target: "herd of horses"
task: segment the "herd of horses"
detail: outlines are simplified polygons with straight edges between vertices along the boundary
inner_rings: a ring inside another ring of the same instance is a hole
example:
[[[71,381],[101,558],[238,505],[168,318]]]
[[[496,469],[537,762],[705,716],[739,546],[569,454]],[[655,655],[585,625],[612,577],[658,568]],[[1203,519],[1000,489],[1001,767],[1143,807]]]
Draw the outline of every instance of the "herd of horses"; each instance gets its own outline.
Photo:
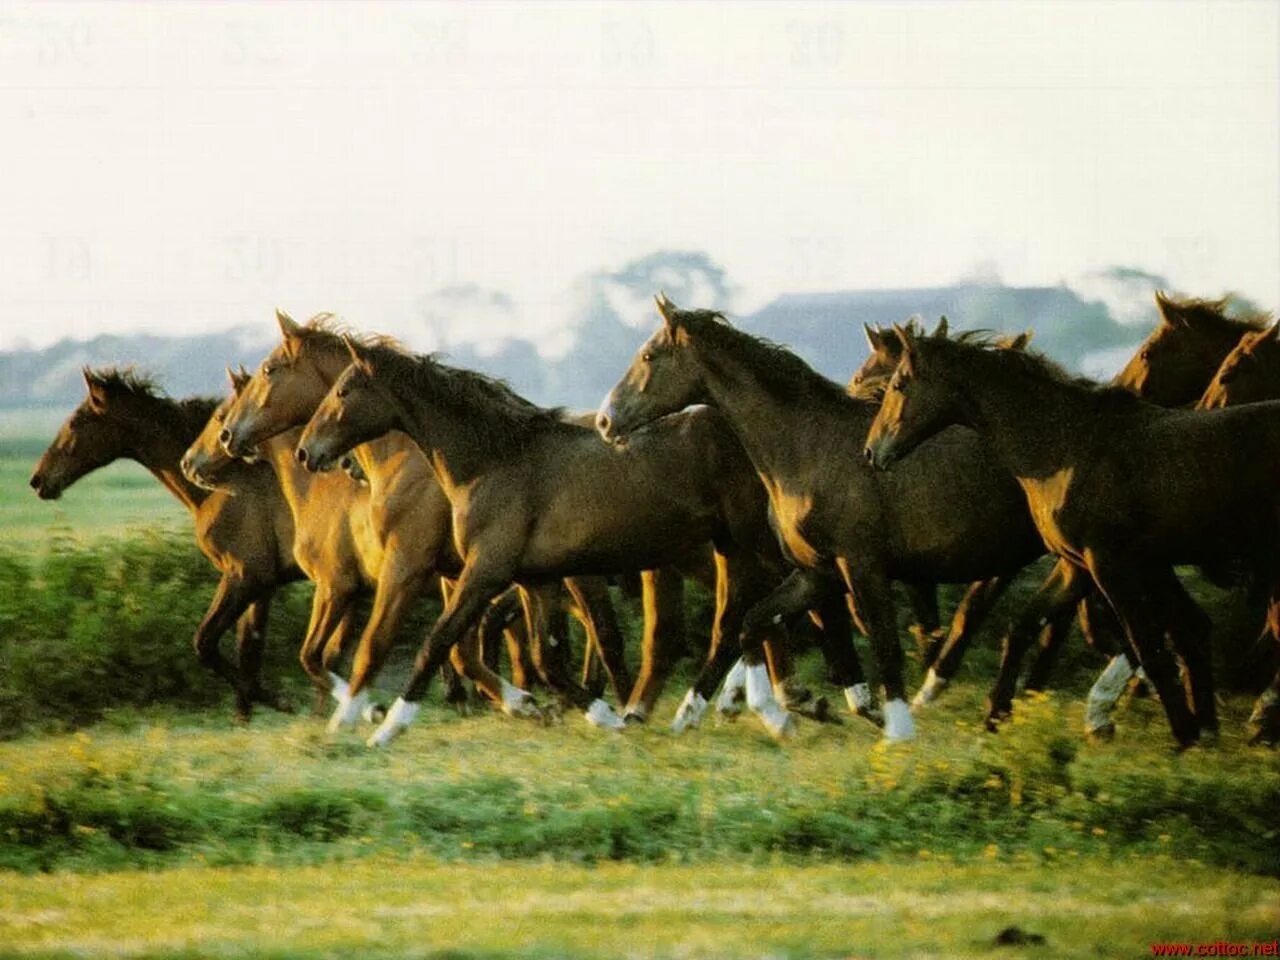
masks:
[[[803,695],[787,687],[788,653],[801,637],[816,643],[851,712],[879,724],[890,741],[914,737],[914,714],[942,693],[989,609],[1019,571],[1048,553],[1057,563],[1007,631],[986,717],[993,727],[1010,713],[1024,655],[1039,650],[1025,686],[1043,688],[1074,617],[1114,655],[1087,698],[1086,727],[1097,736],[1113,733],[1112,708],[1134,674],[1148,678],[1182,747],[1217,731],[1209,620],[1179,582],[1173,565],[1195,564],[1214,582],[1245,583],[1267,602],[1266,628],[1280,640],[1280,402],[1280,323],[1228,316],[1226,302],[1156,296],[1161,321],[1110,386],[1074,379],[1027,347],[1028,335],[1005,340],[909,324],[866,331],[871,354],[846,387],[831,382],[784,348],[736,329],[715,311],[682,309],[659,294],[661,322],[594,415],[534,406],[499,381],[343,328],[328,314],[300,324],[279,312],[281,341],[253,374],[233,370],[226,398],[173,400],[132,370],[84,370],[87,394],[35,467],[30,486],[51,500],[82,476],[123,456],[141,462],[194,514],[197,541],[222,578],[193,642],[200,661],[233,687],[238,717],[248,719],[255,705],[288,708],[260,677],[268,608],[278,587],[305,577],[316,587],[300,659],[322,705],[332,696],[331,731],[371,720],[370,746],[383,746],[411,725],[437,672],[452,703],[467,700],[461,676],[508,715],[541,716],[530,688],[539,681],[598,727],[617,729],[649,717],[675,662],[688,648],[683,589],[689,577],[714,590],[714,621],[704,662],[675,713],[674,730],[697,726],[710,706],[736,713],[744,702],[775,737],[790,733]],[[445,600],[401,695],[385,710],[373,703],[370,690],[416,601],[438,585]],[[644,618],[640,673],[632,679],[609,585],[638,583]],[[923,686],[908,703],[893,584],[904,586],[928,668]],[[1280,672],[1260,697],[1249,721],[1255,741],[1280,740]],[[937,586],[969,584],[947,632],[938,623]],[[854,625],[869,639],[883,696],[874,696],[851,636]],[[587,639],[580,671],[570,660],[567,617],[581,621]],[[345,680],[337,670],[369,593],[373,597]],[[235,624],[238,656],[224,657],[218,641]],[[502,648],[509,652],[509,680],[498,671]]]

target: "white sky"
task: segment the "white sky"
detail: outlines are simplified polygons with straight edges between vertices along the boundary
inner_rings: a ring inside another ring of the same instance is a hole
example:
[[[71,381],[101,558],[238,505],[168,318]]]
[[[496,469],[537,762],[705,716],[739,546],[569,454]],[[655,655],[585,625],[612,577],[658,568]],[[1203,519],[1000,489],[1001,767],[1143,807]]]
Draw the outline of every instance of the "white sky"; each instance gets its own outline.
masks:
[[[1007,283],[1053,283],[1114,263],[1165,274],[1187,293],[1238,291],[1273,309],[1280,305],[1280,7],[1273,3],[1117,2],[960,4],[915,2],[776,6],[287,4],[23,5],[0,8],[0,347],[113,331],[187,331],[261,321],[267,327],[277,303],[300,315],[331,308],[359,326],[399,333],[415,324],[422,297],[442,285],[471,282],[509,292],[525,330],[548,330],[568,321],[573,278],[660,248],[703,249],[727,268],[746,311],[779,292],[946,283],[991,260]]]

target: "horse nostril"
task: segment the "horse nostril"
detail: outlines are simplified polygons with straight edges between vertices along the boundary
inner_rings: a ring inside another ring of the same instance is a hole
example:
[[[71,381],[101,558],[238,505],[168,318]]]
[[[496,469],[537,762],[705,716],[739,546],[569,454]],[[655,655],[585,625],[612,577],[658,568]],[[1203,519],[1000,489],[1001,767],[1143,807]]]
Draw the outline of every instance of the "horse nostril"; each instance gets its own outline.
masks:
[[[611,419],[607,413],[599,412],[596,418],[596,428],[602,435],[607,435],[611,426]]]
[[[308,458],[306,450],[302,447],[298,447],[295,454],[298,462],[303,465],[306,465]]]
[[[228,428],[224,428],[219,435],[219,442],[224,445],[228,445],[231,441],[231,433]]]
[[[31,477],[29,482],[32,489],[38,491],[43,484],[43,478],[39,473],[35,473]]]
[[[864,448],[864,455],[865,459],[868,464],[874,464],[874,454],[872,448],[868,446]]]

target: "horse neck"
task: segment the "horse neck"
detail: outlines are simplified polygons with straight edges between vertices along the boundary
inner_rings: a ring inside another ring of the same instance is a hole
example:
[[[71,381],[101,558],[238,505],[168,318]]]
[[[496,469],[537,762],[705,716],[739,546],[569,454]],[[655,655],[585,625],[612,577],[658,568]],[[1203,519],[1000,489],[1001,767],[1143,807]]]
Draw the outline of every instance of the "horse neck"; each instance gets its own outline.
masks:
[[[707,402],[716,407],[727,421],[757,472],[766,478],[806,471],[806,464],[829,454],[821,442],[815,442],[814,422],[824,420],[827,404],[835,405],[823,390],[815,390],[812,401],[799,402],[776,396],[748,364],[719,355],[709,362],[705,356],[699,356]],[[842,419],[864,413],[858,418],[861,432],[856,438],[847,429],[831,432],[830,439],[850,438],[861,445],[875,413],[869,403],[841,397],[839,415]],[[796,429],[801,421],[805,429]]]
[[[992,445],[1004,466],[1018,478],[1038,478],[1049,476],[1090,456],[1093,440],[1110,436],[1114,424],[1105,422],[1111,416],[1104,408],[1102,398],[1081,386],[1036,375],[993,362],[998,354],[980,355],[991,362],[991,370],[948,369],[945,374],[961,398],[958,420],[976,430]]]
[[[444,405],[438,405],[428,409],[419,396],[402,387],[393,387],[399,427],[415,441],[427,457],[446,495],[452,497],[454,491],[470,483],[503,457],[504,451],[494,449],[492,445],[478,442],[475,430],[459,412]],[[467,413],[469,417],[499,416],[503,414],[478,409]]]
[[[274,436],[260,444],[258,450],[271,466],[276,475],[280,489],[296,521],[301,516],[317,476],[309,472],[297,461],[295,449],[302,428],[294,427]]]
[[[189,510],[194,513],[209,493],[187,480],[180,468],[180,459],[189,446],[197,438],[163,417],[132,422],[131,452],[134,459],[157,478],[161,484]]]
[[[392,482],[401,474],[406,456],[413,457],[418,446],[411,437],[399,430],[393,430],[383,436],[359,445],[351,450],[353,455],[373,487],[383,486]]]

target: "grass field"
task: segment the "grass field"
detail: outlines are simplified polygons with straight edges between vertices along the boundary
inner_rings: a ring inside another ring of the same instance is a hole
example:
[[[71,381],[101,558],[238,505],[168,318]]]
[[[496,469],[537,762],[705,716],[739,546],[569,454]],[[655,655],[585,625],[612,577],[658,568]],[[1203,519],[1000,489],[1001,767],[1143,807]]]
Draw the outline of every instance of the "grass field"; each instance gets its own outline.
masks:
[[[328,738],[318,717],[259,714],[248,728],[231,722],[228,697],[192,663],[188,638],[213,589],[211,570],[186,539],[184,513],[147,474],[120,464],[80,482],[57,505],[38,502],[25,481],[42,444],[20,423],[0,441],[0,763],[0,956],[260,957],[517,957],[1149,956],[1151,942],[1271,941],[1280,931],[1280,755],[1243,742],[1251,696],[1224,697],[1222,743],[1176,755],[1157,703],[1141,698],[1127,705],[1116,741],[1092,745],[1081,740],[1081,697],[1100,658],[1074,646],[1061,671],[1061,693],[1020,700],[1014,721],[994,737],[978,723],[998,618],[943,701],[921,717],[919,741],[887,749],[864,721],[800,725],[797,738],[779,747],[747,718],[674,737],[666,727],[687,673],[676,679],[650,726],[604,735],[572,715],[548,727],[489,714],[460,718],[433,698],[419,723],[387,752],[368,751],[357,732]],[[267,673],[306,701],[293,653],[306,616],[306,588],[294,588],[275,605]],[[1010,926],[1045,942],[996,947],[995,937]],[[1231,597],[1195,581],[1192,587],[1217,615]],[[822,666],[811,656],[800,662],[800,680],[821,690]],[[401,651],[379,694],[389,700],[406,661]],[[695,624],[705,621],[705,598],[693,598]],[[624,626],[636,632],[635,611],[622,611]]]

